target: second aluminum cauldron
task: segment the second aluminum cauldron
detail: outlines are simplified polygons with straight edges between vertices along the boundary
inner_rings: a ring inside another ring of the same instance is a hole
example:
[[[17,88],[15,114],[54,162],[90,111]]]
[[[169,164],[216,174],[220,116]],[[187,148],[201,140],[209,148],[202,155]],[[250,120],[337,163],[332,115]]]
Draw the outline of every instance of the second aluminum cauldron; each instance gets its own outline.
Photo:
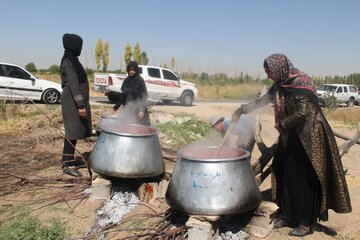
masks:
[[[193,146],[184,148],[178,152],[178,157],[173,174],[172,174],[166,194],[166,201],[172,208],[189,214],[200,215],[225,215],[243,213],[257,208],[261,202],[261,194],[256,182],[249,160],[250,156],[249,152],[238,148],[224,147],[220,148],[217,146]]]
[[[120,114],[118,113],[114,114],[110,113],[105,114],[101,115],[100,119],[96,126],[96,131],[99,135],[101,133],[103,126],[110,124],[117,123],[121,123],[122,121],[122,119],[120,119]]]
[[[157,133],[157,131],[154,127],[132,124],[113,123],[111,124],[104,125],[92,152],[89,159],[89,166],[96,172],[106,176],[125,178],[137,178],[154,177],[160,175],[164,172],[165,168]]]

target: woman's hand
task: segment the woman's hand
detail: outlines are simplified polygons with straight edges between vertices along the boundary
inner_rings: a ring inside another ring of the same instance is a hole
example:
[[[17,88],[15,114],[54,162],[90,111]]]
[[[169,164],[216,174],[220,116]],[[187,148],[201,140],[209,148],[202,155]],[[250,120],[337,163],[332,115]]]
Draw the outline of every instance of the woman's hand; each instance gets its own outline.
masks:
[[[240,117],[241,116],[238,116],[235,112],[232,114],[231,121],[233,123],[238,122],[238,121]]]
[[[78,113],[79,111],[80,118],[86,118],[86,109],[84,107],[80,107],[79,109],[78,107]]]
[[[240,117],[243,113],[243,111],[242,107],[241,107],[237,109],[232,115],[231,121],[232,123],[237,122],[238,122],[238,121]]]

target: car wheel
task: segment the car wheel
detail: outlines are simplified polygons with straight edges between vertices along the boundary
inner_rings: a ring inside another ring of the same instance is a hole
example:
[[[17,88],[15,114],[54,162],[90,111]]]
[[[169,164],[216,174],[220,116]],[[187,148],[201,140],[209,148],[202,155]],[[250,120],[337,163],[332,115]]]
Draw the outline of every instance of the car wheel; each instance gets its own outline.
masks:
[[[180,103],[181,105],[186,106],[191,106],[193,102],[194,97],[192,93],[190,92],[184,92],[181,96]]]
[[[348,107],[353,107],[354,105],[354,99],[349,99],[348,103],[347,104]]]
[[[60,98],[60,93],[55,89],[46,89],[42,96],[42,101],[46,104],[55,104],[59,102]]]

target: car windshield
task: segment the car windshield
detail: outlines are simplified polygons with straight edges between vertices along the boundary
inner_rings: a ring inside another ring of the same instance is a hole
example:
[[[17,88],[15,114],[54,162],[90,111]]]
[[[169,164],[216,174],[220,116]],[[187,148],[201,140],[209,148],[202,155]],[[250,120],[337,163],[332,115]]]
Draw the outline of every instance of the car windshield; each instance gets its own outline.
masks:
[[[331,92],[334,92],[336,90],[337,86],[329,85],[322,85],[317,89],[319,90]]]

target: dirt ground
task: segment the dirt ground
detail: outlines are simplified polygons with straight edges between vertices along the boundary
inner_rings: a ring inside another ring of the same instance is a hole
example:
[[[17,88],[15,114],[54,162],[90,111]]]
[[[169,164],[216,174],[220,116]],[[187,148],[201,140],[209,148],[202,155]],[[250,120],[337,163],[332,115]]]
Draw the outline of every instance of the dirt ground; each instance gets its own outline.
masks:
[[[80,169],[85,178],[76,179],[63,174],[59,167],[60,157],[63,142],[62,136],[57,129],[61,129],[61,115],[55,114],[51,119],[51,125],[47,119],[41,119],[28,125],[27,130],[14,134],[5,130],[1,130],[0,139],[0,175],[1,179],[0,204],[1,208],[10,208],[22,205],[30,206],[34,214],[44,221],[53,218],[58,218],[69,223],[74,230],[74,237],[80,237],[93,225],[96,211],[105,200],[88,199],[83,190],[89,188],[89,175],[86,169]],[[353,211],[348,214],[337,214],[331,211],[328,222],[321,223],[327,231],[319,232],[307,236],[303,239],[334,239],[328,233],[337,233],[336,239],[360,239],[360,233],[358,228],[360,217],[360,145],[356,144],[342,159],[344,167],[347,171],[346,176],[351,197]],[[225,103],[221,104],[207,103],[197,103],[192,107],[183,107],[176,104],[170,105],[155,105],[151,110],[153,115],[184,112],[193,114],[202,120],[207,121],[211,115],[231,116],[232,112],[240,105],[236,103]],[[271,108],[266,108],[259,112],[262,126],[262,137],[268,147],[276,140],[277,132],[273,127],[274,123]],[[258,238],[251,235],[250,239],[292,239],[288,235],[290,228],[283,228],[279,230],[272,230],[266,238]],[[350,136],[355,134],[356,128],[330,121],[331,126],[336,130]],[[97,122],[101,114],[108,112],[112,106],[105,105],[94,108],[92,121]],[[78,148],[81,153],[92,151],[94,141],[79,141]],[[151,205],[152,211],[161,212],[167,207],[165,202],[162,200]],[[267,178],[260,188],[264,193],[270,190],[270,182]],[[260,155],[259,150],[255,147],[252,157],[252,161],[257,159]],[[137,208],[136,212],[149,211],[149,207]],[[338,139],[338,145],[344,144],[344,140]]]

